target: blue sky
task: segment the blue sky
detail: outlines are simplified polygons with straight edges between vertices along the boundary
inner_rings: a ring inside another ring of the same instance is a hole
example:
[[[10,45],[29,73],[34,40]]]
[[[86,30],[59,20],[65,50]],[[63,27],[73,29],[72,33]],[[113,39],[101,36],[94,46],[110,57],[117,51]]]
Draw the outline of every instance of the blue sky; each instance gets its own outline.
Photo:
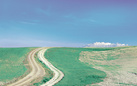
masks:
[[[58,0],[54,1],[48,0],[1,0],[0,3],[0,47],[19,47],[46,46],[64,46],[75,47],[82,46],[85,44],[96,42],[105,42],[118,43],[116,42],[132,45],[137,45],[137,10],[137,1],[135,0],[80,0]]]

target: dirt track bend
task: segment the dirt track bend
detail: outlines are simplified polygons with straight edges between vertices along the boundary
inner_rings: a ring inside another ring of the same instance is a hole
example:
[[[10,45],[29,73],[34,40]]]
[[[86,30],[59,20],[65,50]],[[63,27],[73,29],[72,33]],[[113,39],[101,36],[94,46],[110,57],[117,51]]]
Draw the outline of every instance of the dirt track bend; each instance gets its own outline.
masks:
[[[50,86],[54,85],[60,81],[64,76],[64,75],[61,71],[56,68],[49,62],[48,61],[44,56],[44,54],[47,49],[43,49],[39,51],[38,56],[41,61],[48,67],[52,70],[54,74],[53,78],[49,80],[49,81],[42,85],[40,86]]]
[[[37,78],[41,77],[45,75],[45,71],[43,67],[36,62],[34,56],[36,53],[37,52],[43,48],[38,48],[30,52],[29,56],[28,54],[28,59],[29,65],[30,65],[32,69],[30,73],[25,77],[21,79],[16,82],[9,85],[7,86],[29,86],[31,81]]]

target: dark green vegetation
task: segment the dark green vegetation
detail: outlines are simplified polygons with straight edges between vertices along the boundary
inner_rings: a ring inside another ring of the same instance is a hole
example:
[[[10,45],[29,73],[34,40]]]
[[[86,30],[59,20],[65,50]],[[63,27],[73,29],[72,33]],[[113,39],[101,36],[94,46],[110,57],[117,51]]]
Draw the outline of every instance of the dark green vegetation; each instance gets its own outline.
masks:
[[[53,77],[48,77],[47,79],[47,75],[46,78],[45,76],[41,82],[36,83],[32,84],[35,86],[39,86],[45,83],[51,79]]]
[[[106,77],[106,73],[104,72],[93,68],[87,64],[85,64],[79,61],[79,57],[81,52],[84,51],[103,51],[112,50],[116,48],[51,48],[50,50],[49,48],[45,54],[45,56],[49,61],[50,62],[56,67],[60,70],[65,74],[64,78],[58,83],[54,86],[84,86],[88,84],[91,84],[103,81],[102,79]]]
[[[24,60],[26,59],[28,53],[33,49],[35,48],[0,48],[0,81],[5,82],[6,82],[13,79],[23,75],[27,70],[24,64]]]
[[[37,59],[35,55],[35,57],[36,61],[41,64],[44,68],[46,73],[45,77],[42,77],[44,78],[40,81],[42,82],[35,83],[32,85],[36,86],[39,86],[45,83],[50,80],[53,76],[53,72],[40,60],[38,58]]]

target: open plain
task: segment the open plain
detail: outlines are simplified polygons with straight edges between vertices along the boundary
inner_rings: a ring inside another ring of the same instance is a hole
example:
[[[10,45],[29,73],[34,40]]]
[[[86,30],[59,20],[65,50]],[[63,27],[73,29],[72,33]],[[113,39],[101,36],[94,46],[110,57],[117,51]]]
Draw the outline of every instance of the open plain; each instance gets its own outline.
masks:
[[[25,72],[20,75],[19,76],[17,72],[16,74],[16,78],[12,78],[7,81],[10,82],[4,84],[4,80],[8,79],[8,76],[6,76],[0,75],[1,80],[0,81],[0,85],[15,86],[67,86],[117,86],[135,86],[137,85],[136,81],[137,81],[137,53],[137,47],[132,46],[130,47],[125,47],[105,48],[34,48],[30,50],[32,50],[29,54],[29,50],[24,52],[24,53],[28,53],[28,55],[25,59],[25,57],[18,61],[23,62],[27,59],[28,63],[26,68],[30,68],[28,73],[26,73],[27,69],[26,70],[22,69],[19,70]],[[6,58],[1,58],[0,60],[0,64],[4,65],[2,61],[15,61],[13,60],[8,60],[8,57]],[[17,59],[16,62],[9,63],[7,64],[10,65],[10,64],[15,66],[16,68],[15,63],[17,62],[18,63]],[[3,73],[5,70],[7,74],[11,72],[6,70],[3,69]],[[25,64],[22,63],[22,65],[25,69],[26,61]],[[6,49],[1,51],[2,52],[6,51],[7,53]],[[7,56],[10,54],[12,56],[10,52],[9,54],[5,55]],[[19,55],[17,53],[13,53],[15,54]],[[4,52],[3,57],[5,54]],[[5,65],[7,65],[6,62]],[[14,57],[10,58],[11,59]]]

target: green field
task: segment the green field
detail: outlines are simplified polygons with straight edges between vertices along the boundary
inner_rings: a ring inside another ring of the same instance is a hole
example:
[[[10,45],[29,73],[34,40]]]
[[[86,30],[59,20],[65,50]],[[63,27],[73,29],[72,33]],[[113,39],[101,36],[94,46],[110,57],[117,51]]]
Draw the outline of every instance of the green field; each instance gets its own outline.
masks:
[[[24,60],[26,59],[28,53],[33,49],[35,48],[0,48],[0,82],[8,82],[8,81],[18,77],[24,74],[25,72],[26,74],[27,69],[24,64]]]
[[[64,73],[64,78],[58,83],[54,86],[87,86],[85,85],[92,86],[116,86],[118,85],[123,86],[128,85],[132,86],[136,86],[137,82],[137,76],[136,78],[137,72],[137,67],[136,69],[137,61],[137,47],[132,46],[134,47],[127,47],[107,48],[52,48],[48,49],[45,53],[45,57],[56,67]],[[33,48],[0,48],[0,83],[3,82],[7,82],[28,73],[28,68],[25,68],[28,66],[24,66],[27,64],[26,58],[28,54]],[[49,68],[38,59],[36,55],[35,56],[35,60],[45,68],[46,75],[45,75],[39,83],[35,83],[32,85],[38,86],[44,83],[45,83],[52,78],[54,74],[53,73]],[[104,78],[108,77],[107,78],[107,79]]]
[[[80,53],[83,51],[90,51],[88,52],[95,51],[104,51],[113,50],[116,48],[51,48],[46,51],[45,56],[49,61],[50,62],[56,67],[63,72],[65,76],[64,77],[60,82],[55,85],[56,86],[84,86],[90,84],[101,82],[103,81],[102,78],[103,80],[106,76],[106,73],[102,71],[96,69],[92,67],[92,66],[82,62],[79,59]]]

